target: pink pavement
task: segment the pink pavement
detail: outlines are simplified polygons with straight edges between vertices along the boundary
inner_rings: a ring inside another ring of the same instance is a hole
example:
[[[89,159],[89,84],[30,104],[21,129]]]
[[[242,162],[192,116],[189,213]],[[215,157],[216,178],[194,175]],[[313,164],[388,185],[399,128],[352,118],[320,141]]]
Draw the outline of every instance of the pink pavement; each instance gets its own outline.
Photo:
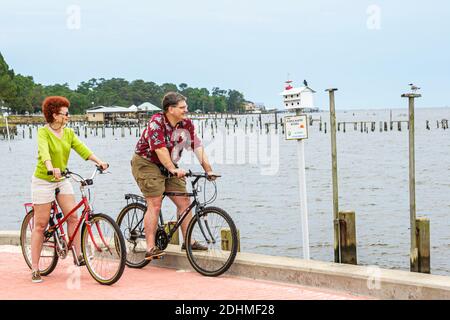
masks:
[[[0,253],[0,299],[7,300],[11,299],[30,300],[44,299],[73,300],[83,299],[92,300],[204,300],[326,300],[368,299],[364,297],[359,297],[344,293],[289,284],[241,278],[224,275],[215,278],[205,277],[193,271],[185,272],[152,266],[150,265],[142,269],[133,269],[126,267],[122,278],[115,284],[111,286],[100,285],[92,278],[85,267],[74,267],[71,256],[64,260],[60,260],[56,268],[51,275],[44,277],[42,283],[32,283],[30,271],[20,253]]]

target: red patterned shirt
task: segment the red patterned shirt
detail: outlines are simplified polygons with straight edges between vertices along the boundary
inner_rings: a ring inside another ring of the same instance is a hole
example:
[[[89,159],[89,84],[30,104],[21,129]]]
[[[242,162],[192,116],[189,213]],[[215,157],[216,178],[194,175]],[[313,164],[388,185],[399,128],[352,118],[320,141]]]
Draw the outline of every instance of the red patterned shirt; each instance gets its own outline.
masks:
[[[163,147],[167,147],[173,163],[177,163],[181,157],[183,149],[190,150],[194,150],[202,145],[201,140],[197,137],[193,123],[190,119],[185,119],[176,124],[175,127],[172,126],[164,113],[157,113],[151,117],[138,142],[135,149],[135,153],[145,158],[153,163],[161,164],[155,150]]]

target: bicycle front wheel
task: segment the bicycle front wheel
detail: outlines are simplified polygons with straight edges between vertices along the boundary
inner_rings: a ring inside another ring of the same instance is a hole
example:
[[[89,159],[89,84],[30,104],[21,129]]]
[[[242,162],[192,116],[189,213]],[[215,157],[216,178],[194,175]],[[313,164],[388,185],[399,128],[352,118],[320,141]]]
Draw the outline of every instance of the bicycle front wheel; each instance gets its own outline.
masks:
[[[43,243],[39,261],[39,270],[42,276],[46,276],[50,274],[55,268],[58,262],[59,258],[56,251],[56,245],[55,234],[49,238],[45,238]],[[34,226],[34,212],[32,209],[25,217],[22,223],[20,237],[20,243],[22,251],[25,261],[30,269],[32,269],[31,241],[31,236]]]
[[[196,271],[205,276],[217,276],[222,274],[227,271],[234,261],[238,248],[237,230],[233,221],[229,215],[222,209],[215,207],[207,207],[198,214],[193,217],[188,227],[185,241],[188,260]],[[195,243],[200,244],[205,250],[198,250],[199,246],[192,245]]]
[[[112,218],[104,214],[96,214],[91,216],[87,225],[83,230],[82,237],[82,249],[87,268],[92,277],[98,282],[105,285],[111,285],[118,281],[122,275],[125,267],[126,251],[124,240],[119,228]]]

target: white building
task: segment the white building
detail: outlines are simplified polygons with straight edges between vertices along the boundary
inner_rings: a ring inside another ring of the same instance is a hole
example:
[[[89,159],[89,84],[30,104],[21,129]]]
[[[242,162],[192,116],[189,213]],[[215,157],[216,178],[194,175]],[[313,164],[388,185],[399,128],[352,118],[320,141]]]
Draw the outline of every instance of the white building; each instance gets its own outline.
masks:
[[[112,107],[99,106],[88,109],[86,112],[88,116],[88,122],[110,122],[114,123],[119,122],[137,122],[139,118],[144,118],[147,114],[161,111],[161,109],[148,102],[144,102],[144,103],[138,106],[133,105],[129,107],[111,106]]]

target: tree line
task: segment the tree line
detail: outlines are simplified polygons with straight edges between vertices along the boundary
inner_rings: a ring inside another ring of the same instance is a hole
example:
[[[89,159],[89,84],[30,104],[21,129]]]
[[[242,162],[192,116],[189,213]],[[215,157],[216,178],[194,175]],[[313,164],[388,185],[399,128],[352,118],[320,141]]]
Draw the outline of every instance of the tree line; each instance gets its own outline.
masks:
[[[187,97],[190,111],[201,110],[207,112],[241,112],[245,101],[244,96],[241,92],[232,89],[224,90],[214,86],[211,91],[205,88],[193,88],[184,83],[178,84],[166,83],[159,85],[153,82],[147,82],[143,80],[135,80],[130,82],[121,78],[103,79],[105,78],[91,79],[80,83],[75,90],[70,89],[68,83],[45,86],[34,82],[33,77],[17,74],[8,66],[0,51],[0,106],[7,108],[13,113],[22,114],[27,113],[31,114],[40,112],[43,99],[47,96],[57,95],[66,97],[71,101],[71,114],[84,114],[86,110],[94,106],[120,106],[129,107],[133,104],[137,106],[144,102],[149,102],[159,107],[164,94],[170,91],[177,91]]]

